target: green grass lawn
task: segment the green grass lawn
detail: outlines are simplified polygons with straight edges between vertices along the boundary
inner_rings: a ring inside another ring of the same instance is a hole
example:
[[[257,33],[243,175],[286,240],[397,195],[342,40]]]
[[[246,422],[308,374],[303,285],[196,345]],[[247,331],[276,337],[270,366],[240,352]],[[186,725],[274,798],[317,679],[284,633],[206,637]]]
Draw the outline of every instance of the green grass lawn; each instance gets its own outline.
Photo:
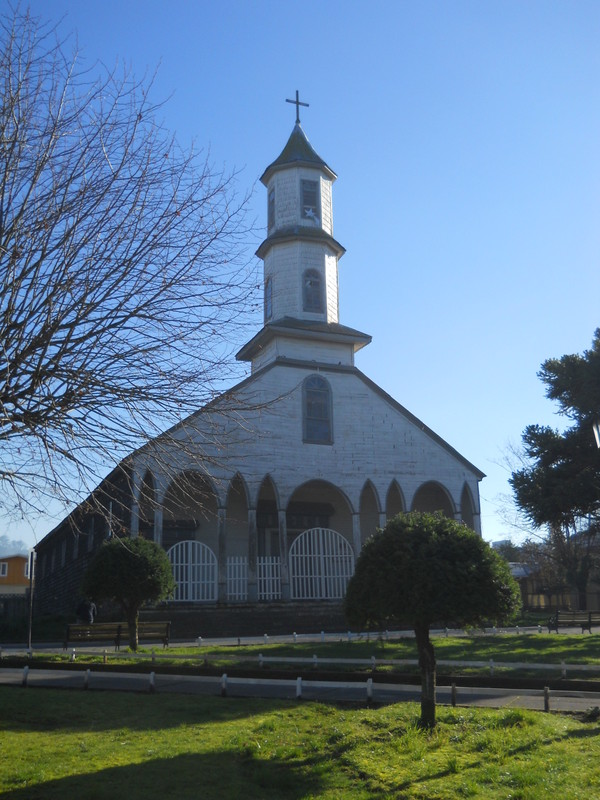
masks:
[[[402,704],[374,709],[341,707],[312,703],[151,694],[64,691],[0,686],[0,796],[17,800],[48,800],[70,798],[85,800],[136,800],[198,798],[205,800],[333,798],[475,798],[537,800],[548,798],[589,800],[600,795],[600,724],[571,717],[512,709],[499,710],[438,708],[438,728],[430,734],[416,728],[419,712],[417,704]]]

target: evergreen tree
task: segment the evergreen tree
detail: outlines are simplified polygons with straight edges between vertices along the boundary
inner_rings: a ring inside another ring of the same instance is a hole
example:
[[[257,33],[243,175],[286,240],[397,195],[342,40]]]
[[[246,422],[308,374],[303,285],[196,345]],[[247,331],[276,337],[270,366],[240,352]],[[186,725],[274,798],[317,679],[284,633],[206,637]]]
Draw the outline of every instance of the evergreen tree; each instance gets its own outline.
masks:
[[[600,523],[600,455],[594,439],[593,426],[600,417],[600,328],[595,333],[591,349],[580,355],[575,354],[545,361],[538,375],[545,385],[547,397],[558,403],[560,413],[572,422],[562,433],[547,426],[531,425],[525,429],[522,438],[528,465],[513,473],[510,480],[517,503],[534,527],[547,529],[547,541],[557,562],[562,565],[567,581],[577,595],[580,608],[585,608],[585,594],[594,562],[594,546]]]

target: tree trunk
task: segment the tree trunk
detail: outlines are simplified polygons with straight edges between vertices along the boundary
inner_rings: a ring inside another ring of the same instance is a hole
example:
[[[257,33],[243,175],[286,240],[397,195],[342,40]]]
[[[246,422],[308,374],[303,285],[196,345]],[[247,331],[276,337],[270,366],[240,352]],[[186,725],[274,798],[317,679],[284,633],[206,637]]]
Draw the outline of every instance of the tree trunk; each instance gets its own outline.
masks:
[[[128,613],[127,618],[129,637],[129,646],[132,651],[137,651],[138,647],[138,611]]]
[[[415,626],[415,632],[422,682],[421,705],[421,716],[420,725],[424,728],[431,729],[435,727],[436,701],[436,665],[434,649],[429,636],[429,626],[425,624]]]

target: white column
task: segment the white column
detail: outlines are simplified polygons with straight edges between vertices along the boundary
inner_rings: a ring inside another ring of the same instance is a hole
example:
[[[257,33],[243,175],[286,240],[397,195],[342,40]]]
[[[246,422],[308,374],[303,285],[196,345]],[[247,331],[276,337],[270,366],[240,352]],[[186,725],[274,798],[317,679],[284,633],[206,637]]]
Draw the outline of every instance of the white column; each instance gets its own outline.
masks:
[[[288,565],[289,554],[288,549],[287,528],[286,511],[281,509],[278,513],[279,541],[281,564],[281,591],[283,600],[290,600],[290,581]]]
[[[249,602],[256,602],[258,598],[257,573],[257,524],[256,509],[248,509],[248,585],[247,589]]]
[[[362,546],[361,539],[360,513],[352,513],[353,539],[353,545],[355,556],[356,558],[360,553]]]
[[[218,562],[218,600],[222,602],[227,600],[227,554],[226,531],[226,508],[218,507],[218,552],[217,556]]]
[[[132,499],[130,514],[130,532],[131,538],[136,538],[139,533],[139,504],[136,498]]]
[[[130,514],[130,534],[132,538],[136,538],[139,533],[139,498],[141,489],[142,479],[139,473],[136,470],[133,475],[132,484],[132,496]]]
[[[158,544],[162,546],[163,528],[163,505],[157,505],[154,510],[154,528],[153,535],[154,541]]]

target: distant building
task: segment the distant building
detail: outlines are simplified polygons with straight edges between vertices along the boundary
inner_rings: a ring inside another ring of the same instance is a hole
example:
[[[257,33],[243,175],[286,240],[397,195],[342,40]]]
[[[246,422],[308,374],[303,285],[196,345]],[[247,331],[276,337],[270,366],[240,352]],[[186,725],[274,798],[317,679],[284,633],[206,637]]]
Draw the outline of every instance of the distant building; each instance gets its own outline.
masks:
[[[29,560],[28,556],[21,554],[16,555],[0,556],[0,595],[5,595],[26,594],[29,588],[29,574],[28,570]]]
[[[73,609],[83,568],[94,551],[110,533],[144,536],[162,544],[171,561],[177,585],[174,603],[225,606],[279,603],[340,603],[364,542],[398,512],[411,510],[440,511],[480,532],[479,482],[485,475],[355,366],[355,354],[371,342],[371,336],[340,323],[338,261],[346,251],[333,237],[333,184],[337,176],[317,154],[297,122],[280,156],[268,166],[261,178],[267,193],[267,236],[256,253],[264,262],[264,326],[239,352],[237,358],[250,364],[250,375],[230,391],[133,454],[101,486],[94,497],[38,543],[37,597],[44,611],[60,612]],[[373,262],[364,265],[364,281],[377,281],[377,260],[385,254],[373,253]],[[400,341],[390,357],[390,370],[398,370]],[[415,301],[398,296],[399,315],[404,302]]]

